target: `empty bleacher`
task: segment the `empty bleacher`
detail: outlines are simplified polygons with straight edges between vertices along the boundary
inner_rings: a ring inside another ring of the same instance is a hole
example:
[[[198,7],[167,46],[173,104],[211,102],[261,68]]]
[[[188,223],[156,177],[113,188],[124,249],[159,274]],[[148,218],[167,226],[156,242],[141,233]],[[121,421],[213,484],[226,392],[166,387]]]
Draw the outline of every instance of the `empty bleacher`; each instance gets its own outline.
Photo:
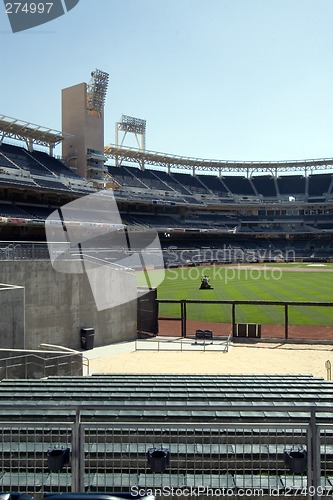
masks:
[[[0,168],[5,168],[18,169],[18,166],[12,161],[5,156],[3,148],[2,147],[2,151],[0,151]]]
[[[24,487],[30,492],[69,491],[71,487],[71,475],[77,473],[70,465],[60,472],[49,472],[45,455],[50,448],[69,447],[76,459],[80,456],[84,463],[82,469],[84,491],[107,491],[111,489],[126,491],[135,484],[143,488],[169,486],[185,487],[202,485],[216,489],[227,485],[236,494],[238,489],[260,487],[266,494],[279,483],[281,491],[290,487],[290,495],[298,485],[307,486],[306,470],[291,473],[284,459],[284,450],[289,449],[306,449],[312,445],[308,435],[319,422],[321,426],[319,434],[322,484],[324,488],[332,488],[333,468],[332,421],[333,383],[308,375],[137,375],[116,374],[85,377],[53,377],[37,380],[3,380],[0,384],[0,457],[3,469],[0,479],[1,488],[19,491]],[[167,449],[170,454],[168,466],[160,473],[153,473],[147,462],[147,450],[153,447]],[[80,448],[75,448],[72,423],[80,411]]]
[[[197,175],[197,177],[207,188],[207,189],[213,193],[218,196],[227,196],[228,192],[225,187],[217,176],[211,175],[206,175],[200,174],[202,175]]]
[[[275,180],[273,176],[266,175],[264,176],[255,176],[251,177],[251,180],[258,194],[264,197],[268,197],[273,198],[277,196],[277,194],[275,184]]]
[[[309,178],[308,193],[309,197],[318,196],[322,196],[330,192],[331,188],[332,178],[332,174],[316,174],[314,175],[310,175]]]
[[[180,225],[180,221],[173,217],[165,215],[141,214],[134,215],[130,214],[124,214],[122,217],[122,221],[126,224],[137,225],[141,226],[144,225],[152,227],[177,227]]]
[[[168,186],[169,186],[169,189],[176,191],[184,195],[191,195],[191,191],[182,186],[177,180],[166,172],[157,170],[154,170],[154,175],[156,176]]]
[[[153,190],[157,190],[170,191],[170,187],[168,186],[154,174],[154,172],[148,169],[144,170],[137,168],[126,166],[125,168],[132,176],[136,178],[141,182],[148,188]]]
[[[273,199],[290,195],[308,196],[311,203],[324,201],[324,197],[331,194],[333,185],[332,174],[313,174],[306,178],[301,175],[283,175],[276,178],[270,175],[254,175],[250,179],[240,175],[226,175],[220,178],[215,175],[192,174],[177,171],[169,174],[165,171],[148,168],[141,170],[140,168],[127,165],[119,167],[107,166],[109,172],[122,187],[124,191],[128,190],[139,194],[140,189],[142,199],[149,198],[150,191],[153,198],[155,190],[163,191],[166,198],[172,193],[176,194],[174,203],[203,204],[198,195],[209,197],[213,194],[217,197],[235,199],[260,196]],[[3,142],[0,146],[0,166],[7,175],[2,175],[0,182],[5,185],[12,183],[35,186],[36,182],[43,189],[56,189],[57,185],[51,183],[63,178],[75,181],[82,179],[79,175],[68,168],[59,160],[42,151],[29,151],[25,148]],[[60,184],[57,186],[63,191],[69,190],[80,191],[80,186]],[[18,173],[22,171],[31,176],[23,179],[13,175],[16,169]],[[119,191],[118,198],[126,198],[126,193]],[[81,189],[82,193],[88,191]],[[178,197],[184,195],[185,199]],[[212,203],[216,201],[215,197]]]
[[[41,151],[28,151],[21,147],[5,143],[0,144],[0,167],[22,169],[26,172],[29,172],[32,176],[36,176],[36,179],[30,179],[31,184],[37,179],[41,181],[41,185],[43,188],[43,182],[45,183],[47,178],[51,183],[51,180],[55,180],[60,177],[63,177],[76,180],[82,179],[83,178],[67,167],[59,160]],[[40,177],[45,178],[41,180]],[[65,187],[61,189],[67,189]]]
[[[129,170],[124,167],[107,166],[109,174],[123,187],[128,187],[143,188],[147,189],[147,186],[139,179],[132,174],[131,170]]]
[[[255,193],[249,179],[242,176],[225,176],[221,178],[221,180],[228,190],[237,195],[251,196],[255,196]]]
[[[39,178],[36,182],[39,186],[40,188],[61,191],[71,191],[69,190],[71,189],[61,182],[51,179],[52,180],[46,179],[41,179]]]
[[[174,179],[188,191],[193,194],[199,194],[210,195],[209,191],[196,176],[190,175],[186,173],[178,173],[173,172],[171,175]]]
[[[277,182],[279,193],[282,195],[292,195],[299,194],[305,196],[306,178],[300,175],[289,175],[287,176],[282,176],[277,178]]]
[[[0,150],[1,154],[8,155],[14,154],[13,155],[17,154],[18,150],[19,150],[23,149],[19,146],[3,142],[0,145]]]
[[[225,422],[238,421],[239,417],[244,422],[273,422],[277,417],[273,407],[287,406],[285,411],[279,410],[279,420],[284,422],[303,421],[308,418],[307,411],[298,412],[298,406],[318,406],[327,408],[328,413],[332,412],[333,394],[333,383],[310,375],[135,375],[95,375],[88,377],[50,377],[46,379],[32,380],[26,379],[2,380],[0,386],[0,421],[8,419],[14,422],[18,415],[12,413],[12,405],[27,405],[27,409],[19,415],[33,421],[38,414],[41,422],[46,419],[55,420],[61,415],[65,415],[67,406],[68,415],[73,414],[76,405],[87,406],[101,405],[105,407],[93,413],[87,408],[82,410],[82,419],[87,422],[93,417],[94,421],[102,421],[106,418],[135,422],[140,421],[149,422],[154,421],[177,422],[181,420],[191,422],[214,422],[218,419]],[[51,406],[47,413],[38,411],[38,406],[46,403]],[[233,405],[244,405],[244,411],[231,409]],[[272,414],[259,408],[267,405],[271,406]],[[58,406],[65,407],[62,412],[54,411]]]
[[[237,225],[239,221],[234,217],[223,214],[213,213],[197,213],[195,214],[189,214],[185,219],[186,223],[198,227],[217,228],[217,227],[226,229]]]
[[[21,176],[5,175],[7,176],[0,176],[0,185],[7,186],[7,187],[11,186],[15,187],[16,186],[29,188],[33,187],[38,188],[38,186],[34,180],[30,178],[26,178]]]
[[[17,146],[13,146],[5,144],[0,145],[0,152],[2,152],[5,157],[12,162],[19,168],[23,169],[29,172],[33,175],[47,176],[51,176],[54,174],[52,172],[36,160],[23,148]]]
[[[24,210],[28,213],[34,218],[36,218],[44,221],[44,220],[55,210],[50,208],[44,207],[34,206],[32,205],[28,205],[24,207]]]
[[[20,218],[27,219],[31,218],[31,216],[27,211],[16,205],[7,203],[0,203],[0,216],[4,217],[13,218]]]
[[[83,178],[64,165],[61,161],[56,158],[52,157],[46,153],[41,151],[34,151],[29,153],[31,157],[35,159],[51,172],[58,176],[63,176],[68,178],[79,179]]]

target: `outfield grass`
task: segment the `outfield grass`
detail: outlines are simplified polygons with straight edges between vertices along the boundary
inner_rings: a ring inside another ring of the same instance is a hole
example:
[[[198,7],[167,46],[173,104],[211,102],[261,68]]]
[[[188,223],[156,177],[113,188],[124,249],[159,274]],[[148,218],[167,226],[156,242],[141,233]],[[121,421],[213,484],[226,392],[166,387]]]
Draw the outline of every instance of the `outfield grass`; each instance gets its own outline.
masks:
[[[311,302],[332,302],[332,307],[289,307],[289,323],[303,325],[333,325],[333,304],[332,283],[333,277],[332,266],[316,268],[305,264],[274,265],[266,265],[261,269],[248,269],[243,266],[220,266],[172,269],[167,269],[164,280],[158,288],[158,299],[165,299],[230,300],[255,300]],[[284,320],[284,306],[264,306],[236,306],[236,322],[253,322],[265,324],[282,324]],[[191,319],[215,322],[231,322],[231,305],[189,304],[187,308],[187,317]],[[164,316],[179,316],[179,305],[169,304],[160,304],[159,315]],[[215,288],[212,290],[199,290],[201,279],[203,273],[210,277],[210,284]],[[296,266],[298,271],[292,271]]]

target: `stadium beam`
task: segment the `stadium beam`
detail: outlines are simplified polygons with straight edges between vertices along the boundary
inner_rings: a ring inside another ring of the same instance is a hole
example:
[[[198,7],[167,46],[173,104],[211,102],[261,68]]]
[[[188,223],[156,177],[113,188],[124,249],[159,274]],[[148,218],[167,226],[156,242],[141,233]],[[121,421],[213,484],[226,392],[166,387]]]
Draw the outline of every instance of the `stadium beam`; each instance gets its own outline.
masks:
[[[277,176],[278,173],[289,171],[302,171],[306,177],[311,171],[320,170],[333,170],[333,158],[313,159],[300,160],[259,162],[261,161],[229,161],[204,159],[167,154],[159,152],[145,150],[117,145],[111,144],[104,147],[104,153],[108,158],[116,160],[116,165],[119,165],[119,158],[123,161],[156,166],[166,168],[170,173],[171,169],[186,170],[191,170],[194,175],[196,171],[216,172],[220,178],[224,172],[241,172],[248,177],[252,176],[254,172],[258,171]]]
[[[122,115],[121,121],[115,123],[115,137],[116,147],[121,148],[123,147],[123,144],[128,132],[134,134],[138,145],[139,151],[144,152],[146,144],[146,120],[141,119],[125,115]],[[119,158],[116,154],[115,158],[115,162],[116,166],[120,166],[121,160],[119,164]],[[119,143],[119,131],[124,132],[120,145]],[[141,158],[143,159],[139,162],[142,170],[144,170],[144,157]],[[138,136],[141,136],[140,141]]]
[[[4,138],[8,138],[25,142],[29,151],[33,151],[33,144],[45,146],[49,147],[49,153],[52,157],[54,147],[63,141],[66,135],[58,131],[14,118],[3,115],[0,115],[0,145]]]

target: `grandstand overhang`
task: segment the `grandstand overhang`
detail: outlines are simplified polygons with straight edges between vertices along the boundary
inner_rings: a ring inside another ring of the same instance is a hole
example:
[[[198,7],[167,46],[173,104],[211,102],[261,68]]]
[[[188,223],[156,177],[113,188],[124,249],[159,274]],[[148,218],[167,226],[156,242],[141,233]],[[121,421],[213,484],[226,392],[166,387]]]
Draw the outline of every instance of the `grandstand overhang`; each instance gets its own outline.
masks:
[[[3,115],[0,115],[0,145],[4,138],[8,138],[25,142],[30,150],[32,149],[34,144],[48,147],[51,153],[55,146],[63,141],[66,135],[58,131],[14,118]]]
[[[265,172],[277,176],[279,173],[289,171],[300,171],[307,175],[313,171],[318,170],[329,170],[333,169],[333,158],[280,161],[243,161],[215,160],[173,155],[159,152],[151,151],[130,147],[126,147],[113,144],[110,144],[104,147],[104,153],[108,158],[116,160],[116,164],[120,164],[124,160],[130,162],[147,165],[151,165],[166,168],[169,172],[173,169],[184,170],[190,170],[193,174],[197,171],[205,171],[216,172],[220,177],[223,173],[230,172],[241,172],[248,177],[251,177],[254,172]]]

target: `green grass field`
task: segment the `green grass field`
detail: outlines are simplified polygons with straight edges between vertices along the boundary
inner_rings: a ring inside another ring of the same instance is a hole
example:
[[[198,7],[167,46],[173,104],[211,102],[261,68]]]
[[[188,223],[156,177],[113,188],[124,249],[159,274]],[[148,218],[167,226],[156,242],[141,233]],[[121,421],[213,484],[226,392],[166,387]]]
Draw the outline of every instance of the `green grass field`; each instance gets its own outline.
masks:
[[[333,291],[332,287],[333,273],[333,266],[328,264],[324,267],[317,268],[304,264],[276,264],[272,265],[262,265],[263,269],[248,269],[241,265],[235,268],[230,266],[220,266],[167,269],[164,280],[158,288],[158,299],[231,300],[255,300],[313,302],[332,302],[332,307],[299,307],[293,306],[289,307],[289,324],[333,326]],[[236,307],[236,322],[241,322],[269,324],[282,324],[284,320],[284,306],[269,306],[248,305]],[[197,304],[187,304],[187,315],[188,319],[216,322],[231,322],[231,305]],[[159,316],[179,316],[180,307],[176,304],[160,304]],[[215,288],[212,290],[199,290],[201,278],[204,274],[210,277],[210,284]]]

